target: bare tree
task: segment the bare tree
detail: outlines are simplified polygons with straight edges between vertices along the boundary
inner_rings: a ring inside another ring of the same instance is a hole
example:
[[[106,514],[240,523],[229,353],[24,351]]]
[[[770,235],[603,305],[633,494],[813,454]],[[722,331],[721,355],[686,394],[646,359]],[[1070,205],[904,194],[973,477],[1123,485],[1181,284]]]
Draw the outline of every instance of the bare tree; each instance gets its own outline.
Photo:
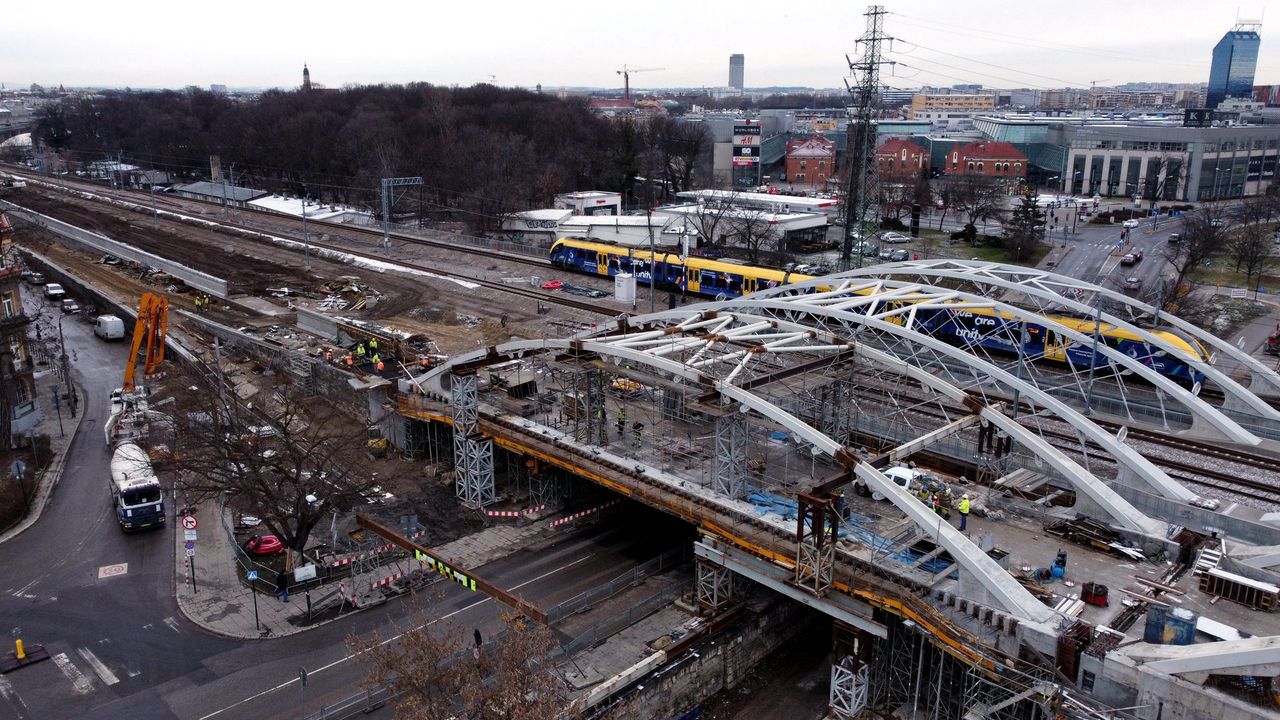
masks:
[[[1230,242],[1230,251],[1236,261],[1236,271],[1245,271],[1247,287],[1254,288],[1265,273],[1275,266],[1276,258],[1273,252],[1273,245],[1262,226],[1256,223],[1247,225],[1237,230]]]
[[[879,185],[880,193],[879,200],[881,220],[891,219],[900,221],[903,213],[913,204],[915,188],[913,184],[895,182],[891,183],[883,182]]]
[[[254,405],[240,406],[233,392],[219,392],[215,381],[192,374],[177,380],[185,389],[176,406],[184,410],[173,421],[171,450],[182,484],[193,501],[226,493],[242,510],[255,516],[290,549],[301,554],[312,531],[334,509],[349,509],[362,503],[380,480],[369,472],[365,425],[328,403],[316,401],[286,379],[259,391],[258,396],[267,398]]]
[[[572,717],[562,689],[563,684],[548,656],[555,647],[555,637],[547,627],[518,618],[509,621],[502,637],[483,645],[473,644],[465,631],[452,623],[433,620],[424,611],[411,616],[412,629],[399,629],[395,640],[385,640],[377,633],[366,639],[350,637],[347,644],[367,668],[366,687],[388,686],[396,696],[396,720],[433,720],[452,717],[461,720],[541,720],[545,718]]]
[[[734,199],[735,195],[723,200],[712,200],[698,203],[696,211],[688,216],[688,223],[698,234],[702,238],[701,242],[704,247],[713,247],[722,243],[723,236],[727,234],[729,223],[734,211]]]
[[[728,215],[724,233],[727,242],[733,246],[741,248],[745,251],[746,259],[751,264],[759,263],[761,254],[768,242],[776,239],[781,243],[781,236],[774,232],[774,226],[769,222],[767,213],[757,209],[741,208],[733,211]],[[778,252],[784,252],[785,248],[779,247]]]
[[[1169,155],[1161,155],[1149,160],[1147,176],[1143,180],[1143,198],[1149,200],[1153,209],[1160,200],[1164,198],[1168,189],[1177,188],[1181,181],[1181,174],[1182,164],[1173,164]]]
[[[1013,262],[1021,262],[1031,257],[1044,236],[1044,214],[1038,204],[1038,198],[1032,187],[1028,186],[1026,193],[1021,197],[1019,205],[1015,206],[1005,224],[1005,247],[1011,253]]]
[[[1189,293],[1191,284],[1214,255],[1225,249],[1227,239],[1222,208],[1210,203],[1193,213],[1184,215],[1184,225],[1180,240],[1177,244],[1168,244],[1164,252],[1164,257],[1175,270],[1172,292],[1166,293],[1161,309],[1174,305]]]
[[[951,182],[951,200],[956,209],[964,215],[969,225],[975,225],[978,221],[996,217],[1004,192],[1002,187],[994,178],[983,175],[962,175]]]

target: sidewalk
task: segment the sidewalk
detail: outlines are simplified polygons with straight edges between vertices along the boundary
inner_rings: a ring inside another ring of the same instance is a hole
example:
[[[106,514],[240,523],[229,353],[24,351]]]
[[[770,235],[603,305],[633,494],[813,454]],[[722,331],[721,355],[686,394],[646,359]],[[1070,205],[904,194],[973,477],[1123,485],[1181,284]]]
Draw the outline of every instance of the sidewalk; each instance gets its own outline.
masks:
[[[41,417],[34,430],[35,435],[49,435],[51,458],[48,466],[41,469],[37,481],[37,486],[31,502],[31,509],[23,519],[0,535],[0,545],[28,529],[39,519],[52,498],[53,491],[60,479],[68,450],[85,416],[83,389],[77,384],[76,391],[81,399],[77,416],[72,419],[68,405],[63,401],[61,409],[62,415],[60,432],[58,412],[48,386],[58,381],[52,370],[43,370],[35,373],[36,400]],[[35,467],[29,467],[27,471],[28,479],[35,475]]]
[[[234,551],[219,520],[217,502],[208,502],[198,507],[196,514],[198,521],[195,562],[195,581],[193,587],[186,562],[184,532],[175,513],[180,504],[174,501],[175,515],[169,528],[175,544],[175,593],[179,609],[188,620],[214,634],[240,639],[271,638],[300,633],[340,619],[347,614],[302,626],[307,614],[305,594],[292,592],[288,603],[280,601],[271,593],[259,591],[257,599],[257,621],[255,625],[254,599],[247,583],[242,580]],[[549,518],[523,526],[496,525],[434,549],[462,568],[473,569],[521,549],[546,531]],[[331,583],[311,591],[314,600],[337,587]],[[274,583],[275,577],[262,577],[266,582]],[[404,566],[415,563],[410,559],[401,561]]]

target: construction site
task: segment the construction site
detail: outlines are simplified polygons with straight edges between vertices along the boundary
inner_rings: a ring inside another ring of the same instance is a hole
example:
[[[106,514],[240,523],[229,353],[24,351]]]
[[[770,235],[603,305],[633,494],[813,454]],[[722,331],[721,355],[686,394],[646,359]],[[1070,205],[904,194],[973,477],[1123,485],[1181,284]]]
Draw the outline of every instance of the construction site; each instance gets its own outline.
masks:
[[[240,400],[248,401],[279,373],[368,428],[372,473],[412,476],[332,521],[310,556],[331,581],[316,609],[326,619],[391,600],[441,576],[554,629],[572,707],[590,717],[677,717],[753,685],[739,708],[792,692],[750,673],[774,654],[822,679],[806,702],[828,717],[1244,719],[1275,717],[1280,705],[1280,378],[1271,361],[1122,293],[1026,266],[939,259],[880,264],[717,301],[641,288],[637,299],[618,301],[609,277],[566,277],[602,298],[542,289],[563,276],[538,249],[495,240],[351,227],[33,176],[0,199],[24,262],[98,309],[136,319],[144,293],[166,298],[168,360],[216,373]],[[491,582],[457,555],[470,532],[503,524],[532,545],[561,528],[594,523],[624,531],[653,556],[583,595],[539,603]],[[987,340],[1007,337],[1009,326],[1067,337],[1107,361],[1078,364],[1001,350]],[[1165,355],[1185,357],[1173,338],[1206,351],[1185,360],[1195,384],[1171,377],[1105,339],[1121,331]],[[958,340],[923,319],[941,311],[1005,318]],[[243,508],[227,506],[220,520],[238,544],[250,533]]]

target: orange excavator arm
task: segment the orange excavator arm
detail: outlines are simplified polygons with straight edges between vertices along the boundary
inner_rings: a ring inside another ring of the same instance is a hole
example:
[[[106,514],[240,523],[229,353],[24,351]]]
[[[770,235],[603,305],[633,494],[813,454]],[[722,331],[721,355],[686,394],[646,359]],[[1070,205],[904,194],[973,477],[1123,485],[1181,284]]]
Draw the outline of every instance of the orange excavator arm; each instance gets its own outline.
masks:
[[[131,350],[126,362],[122,387],[123,392],[128,393],[135,389],[135,380],[136,363],[139,352],[145,342],[146,350],[144,357],[144,375],[150,375],[157,371],[164,358],[164,349],[167,330],[167,319],[168,301],[166,297],[146,292],[141,298],[132,339]]]

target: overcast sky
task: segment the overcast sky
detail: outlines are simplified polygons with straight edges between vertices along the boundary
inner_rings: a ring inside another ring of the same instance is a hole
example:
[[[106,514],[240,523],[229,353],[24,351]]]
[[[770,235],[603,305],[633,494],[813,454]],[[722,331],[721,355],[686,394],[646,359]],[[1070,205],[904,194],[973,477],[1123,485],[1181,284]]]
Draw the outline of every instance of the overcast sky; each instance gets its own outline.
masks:
[[[726,85],[730,53],[746,54],[746,86],[840,87],[847,72],[843,55],[859,51],[854,41],[865,30],[864,5],[840,1],[654,0],[645,3],[512,1],[387,3],[314,1],[122,2],[67,0],[53,4],[13,1],[3,11],[4,38],[0,42],[0,80],[10,87],[30,85],[173,87],[218,83],[233,86],[285,87],[298,85],[304,61],[311,67],[313,81],[329,86],[417,81],[466,85],[495,78],[498,85],[618,87],[616,68],[665,68],[633,76],[635,86],[710,87]],[[1054,4],[1041,0],[902,0],[886,3],[885,33],[895,39],[888,57],[900,63],[884,79],[894,88],[974,82],[995,88],[1112,85],[1130,81],[1200,82],[1207,80],[1211,49],[1241,13],[1246,18],[1262,16],[1264,4],[1215,0],[1082,0]],[[1272,42],[1264,25],[1256,83],[1280,83],[1280,27]]]

